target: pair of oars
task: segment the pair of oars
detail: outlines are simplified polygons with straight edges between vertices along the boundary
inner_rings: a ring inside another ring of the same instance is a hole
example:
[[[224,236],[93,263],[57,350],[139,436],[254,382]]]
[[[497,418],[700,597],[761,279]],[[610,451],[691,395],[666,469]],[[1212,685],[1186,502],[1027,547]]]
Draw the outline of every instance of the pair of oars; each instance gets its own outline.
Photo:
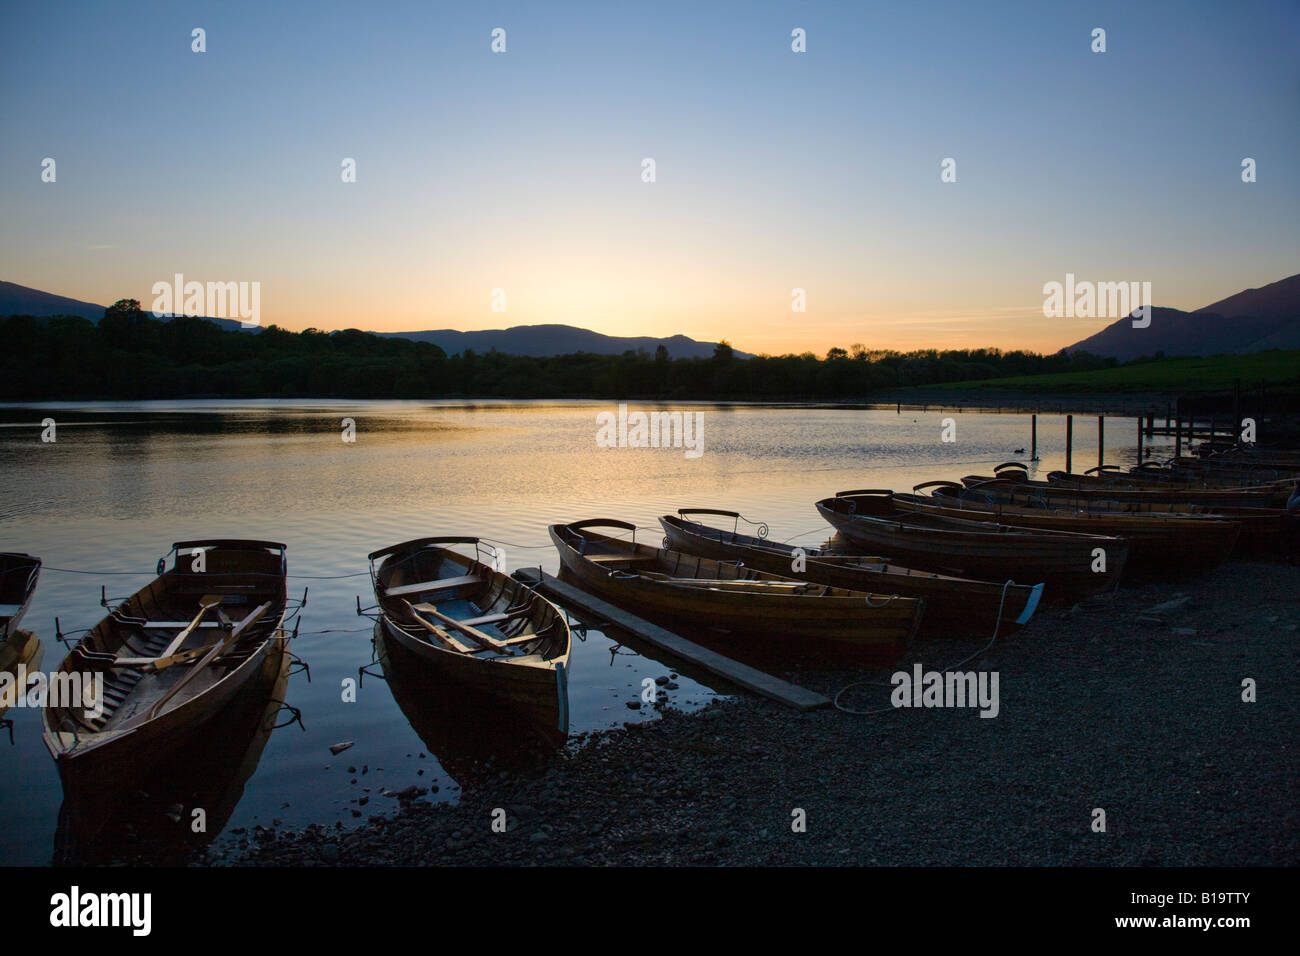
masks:
[[[199,675],[209,665],[220,658],[238,641],[245,631],[258,621],[271,607],[271,602],[265,602],[234,626],[224,639],[212,646],[199,662],[149,708],[146,714],[137,714],[125,722],[121,729],[125,730],[152,719],[160,713],[163,706]]]
[[[403,600],[415,621],[431,633],[443,643],[445,647],[464,653],[475,653],[474,649],[457,640],[445,630],[420,615],[424,613],[430,614],[438,620],[471,638],[482,646],[503,653],[507,651],[508,645],[472,626],[463,623],[440,612],[433,604],[425,603],[415,605]]]

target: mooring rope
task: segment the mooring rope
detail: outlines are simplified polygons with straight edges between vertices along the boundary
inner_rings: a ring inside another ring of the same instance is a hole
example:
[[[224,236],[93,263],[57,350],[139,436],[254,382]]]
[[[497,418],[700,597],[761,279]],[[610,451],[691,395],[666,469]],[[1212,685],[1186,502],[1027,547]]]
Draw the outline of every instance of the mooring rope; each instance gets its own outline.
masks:
[[[833,704],[837,710],[857,716],[870,716],[897,710],[893,705],[873,710],[859,710],[840,703],[841,696],[853,687],[866,685],[875,686],[894,686],[892,681],[884,682],[880,681],[860,680],[844,686],[834,695]],[[1001,621],[1001,615],[1007,590],[1015,582],[1009,579],[1003,585],[992,637],[987,645],[957,662],[943,667],[942,671],[951,671],[982,655],[992,648],[996,642]]]
[[[56,572],[97,576],[126,575],[147,576],[151,575],[156,576],[152,570],[146,571],[94,570],[65,568],[43,565],[42,572]],[[368,571],[360,571],[351,573],[336,575],[309,575],[291,574],[287,575],[287,579],[326,580],[336,580],[370,575]]]

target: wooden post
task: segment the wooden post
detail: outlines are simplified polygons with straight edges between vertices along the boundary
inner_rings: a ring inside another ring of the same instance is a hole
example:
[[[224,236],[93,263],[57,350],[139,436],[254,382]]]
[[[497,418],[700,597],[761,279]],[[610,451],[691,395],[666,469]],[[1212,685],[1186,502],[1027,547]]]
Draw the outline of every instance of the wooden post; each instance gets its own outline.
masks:
[[[1242,429],[1241,418],[1241,386],[1240,379],[1234,380],[1233,404],[1233,432],[1230,440],[1235,444],[1239,441]]]
[[[1038,461],[1037,450],[1037,413],[1031,416],[1031,448],[1030,461]]]
[[[1073,415],[1066,415],[1066,473],[1072,473],[1072,446],[1073,424]]]
[[[1182,419],[1180,413],[1175,418],[1174,426],[1175,440],[1175,459],[1181,457],[1182,451]]]
[[[1104,462],[1104,415],[1098,415],[1098,466],[1099,472]]]
[[[1137,464],[1140,465],[1143,463],[1143,422],[1140,415],[1137,421]]]
[[[1146,416],[1146,437],[1150,439],[1153,435],[1154,427],[1154,420],[1155,416],[1153,412],[1148,412]]]

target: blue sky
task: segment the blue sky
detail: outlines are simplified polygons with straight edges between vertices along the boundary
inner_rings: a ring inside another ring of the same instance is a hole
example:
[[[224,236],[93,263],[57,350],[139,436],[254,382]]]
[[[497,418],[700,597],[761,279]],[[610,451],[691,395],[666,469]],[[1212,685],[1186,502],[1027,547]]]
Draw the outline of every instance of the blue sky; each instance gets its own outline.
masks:
[[[1189,309],[1299,271],[1300,3],[837,3],[792,0],[784,3],[622,4],[46,3],[7,6],[0,44],[0,278],[92,301],[149,297],[152,283],[172,277],[261,281],[263,320],[292,328],[467,329],[562,321],[611,333],[727,338],[748,351],[824,351],[829,345],[1062,347],[1110,321],[1042,317],[1042,285],[1072,272],[1083,279],[1151,281],[1156,303]],[[954,157],[958,182],[939,183],[939,162]],[[1240,182],[1244,156],[1258,161],[1258,183]],[[342,158],[357,159],[357,183],[340,182]],[[507,53],[490,52],[492,28],[507,30]],[[1090,52],[1092,28],[1107,30],[1107,53]],[[42,158],[57,160],[57,183],[40,182]],[[793,287],[807,290],[808,312],[790,312]],[[807,30],[807,53],[790,51],[792,28]],[[508,292],[506,313],[489,311],[493,288]],[[206,29],[207,53],[191,52],[192,28]],[[642,158],[655,158],[657,182],[641,182]]]

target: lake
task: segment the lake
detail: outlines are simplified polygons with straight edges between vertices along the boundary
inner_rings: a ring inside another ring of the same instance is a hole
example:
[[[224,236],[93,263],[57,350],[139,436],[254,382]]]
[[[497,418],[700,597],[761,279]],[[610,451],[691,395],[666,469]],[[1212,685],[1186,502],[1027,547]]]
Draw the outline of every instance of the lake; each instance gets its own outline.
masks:
[[[209,537],[255,537],[287,544],[290,596],[310,590],[293,651],[311,667],[289,679],[286,702],[301,713],[302,723],[273,732],[223,827],[218,847],[236,830],[262,825],[353,824],[397,807],[380,789],[439,788],[423,799],[454,800],[465,781],[453,754],[430,753],[382,679],[365,678],[354,703],[343,701],[342,684],[372,660],[371,621],[357,615],[357,602],[373,604],[365,555],[386,545],[424,535],[475,534],[504,548],[510,569],[529,566],[558,571],[546,524],[590,517],[617,517],[645,527],[645,541],[660,540],[656,516],[684,507],[724,507],[769,524],[772,538],[820,545],[831,533],[812,507],[817,499],[848,488],[908,488],[921,481],[987,472],[1029,445],[1029,416],[936,410],[632,404],[629,409],[700,412],[699,457],[682,448],[599,447],[597,415],[618,410],[608,402],[196,402],[0,405],[0,549],[39,554],[47,565],[23,627],[40,635],[46,672],[55,669],[67,651],[55,638],[55,617],[73,638],[103,616],[100,591],[121,599],[148,582],[173,541]],[[54,764],[41,740],[38,710],[11,709],[13,742],[0,730],[0,864],[44,864],[53,860],[62,794]],[[575,637],[569,685],[571,735],[657,717],[653,708],[629,709],[644,679],[677,672],[591,629]],[[1064,416],[1039,416],[1039,473],[1064,466]],[[1106,461],[1125,465],[1135,460],[1136,421],[1108,419]],[[702,707],[717,691],[682,674],[668,697],[675,708]],[[1075,470],[1096,464],[1096,419],[1076,419]],[[473,714],[455,718],[463,736],[476,734]],[[42,441],[45,419],[54,420],[54,442]],[[953,420],[952,441],[942,441],[945,417]],[[346,741],[354,746],[335,757],[329,746]]]

